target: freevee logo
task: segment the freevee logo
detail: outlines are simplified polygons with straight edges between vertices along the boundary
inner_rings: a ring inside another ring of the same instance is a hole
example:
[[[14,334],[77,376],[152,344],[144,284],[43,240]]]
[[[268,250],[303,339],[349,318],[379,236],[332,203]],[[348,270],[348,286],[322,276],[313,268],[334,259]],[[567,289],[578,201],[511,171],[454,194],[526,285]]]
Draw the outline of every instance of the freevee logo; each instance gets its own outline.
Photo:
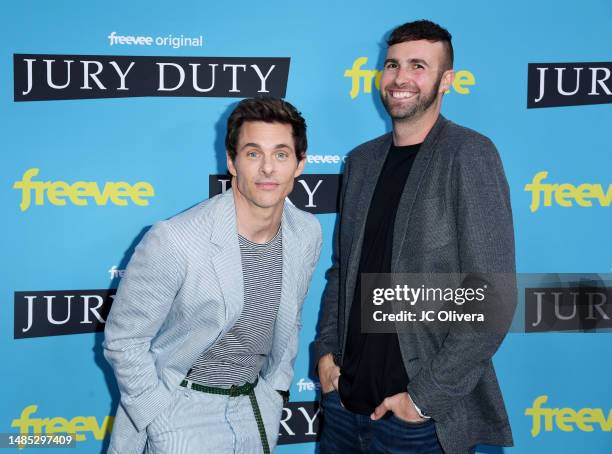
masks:
[[[577,411],[571,408],[545,408],[541,407],[548,401],[548,395],[541,395],[535,399],[533,405],[525,410],[525,415],[533,418],[531,433],[532,437],[536,437],[541,433],[543,420],[544,431],[549,432],[553,432],[555,424],[557,429],[566,432],[572,432],[576,429],[583,432],[593,432],[597,429],[606,432],[612,431],[612,409],[608,411],[607,417],[603,408],[583,408]]]
[[[105,416],[101,421],[94,416],[75,416],[70,419],[62,417],[41,418],[31,416],[38,411],[38,406],[33,404],[26,407],[22,410],[20,417],[12,420],[11,427],[18,428],[21,435],[36,434],[70,433],[75,435],[76,441],[85,441],[92,436],[96,440],[103,440],[111,433],[114,420],[113,416]],[[319,420],[318,422],[319,410],[318,402],[291,402],[283,408],[278,444],[292,444],[310,442],[314,442],[318,439]]]
[[[14,292],[14,339],[60,335],[99,332],[104,330],[104,325],[116,293],[116,289],[107,289],[103,290],[81,290]]]
[[[110,280],[119,279],[124,277],[125,275],[125,269],[120,269],[115,265],[114,265],[107,271],[110,275]]]
[[[365,69],[361,68],[368,63],[368,57],[358,57],[353,63],[352,68],[345,70],[344,77],[351,78],[351,89],[349,94],[352,99],[356,98],[360,94],[361,86],[361,80],[363,80],[363,93],[371,93],[373,80],[377,90],[380,90],[380,79],[383,72],[375,69]],[[453,80],[452,87],[455,92],[465,95],[470,93],[470,88],[467,87],[477,84],[473,73],[467,70],[460,70],[455,72],[455,76]]]
[[[296,384],[298,388],[298,392],[309,391],[315,391],[320,389],[320,383],[316,382],[316,383],[310,380],[302,378],[300,378],[300,379]]]
[[[541,205],[541,196],[543,200],[542,206],[547,207],[552,206],[554,197],[554,202],[561,207],[573,207],[572,199],[579,207],[593,207],[593,200],[597,201],[601,207],[609,207],[612,202],[612,184],[608,185],[607,192],[604,192],[604,187],[600,184],[581,184],[577,187],[569,183],[557,184],[543,183],[542,181],[548,177],[548,171],[541,171],[536,174],[531,182],[524,186],[524,191],[532,193],[532,199],[530,207],[531,212],[537,211]]]
[[[167,57],[131,56],[52,55],[14,54],[14,101],[85,99],[156,96],[199,97],[251,97],[264,94],[279,97],[285,97],[290,58],[232,57]]]
[[[280,430],[278,442],[279,445],[312,442],[318,441],[320,407],[318,402],[310,401],[305,401],[301,402],[289,402],[283,409],[280,426]]]
[[[146,198],[154,197],[155,193],[152,184],[145,182],[138,182],[133,185],[126,182],[106,182],[102,191],[96,182],[78,181],[72,184],[62,181],[32,181],[32,178],[39,174],[40,168],[31,168],[26,171],[21,180],[14,183],[13,188],[22,191],[22,196],[20,206],[21,211],[26,211],[32,203],[32,191],[34,195],[34,203],[39,206],[44,205],[46,198],[52,205],[65,206],[68,198],[72,204],[79,206],[87,206],[90,199],[98,206],[106,205],[109,201],[113,204],[120,206],[127,206],[130,199],[137,206],[148,206],[149,202]]]
[[[347,156],[333,155],[315,155],[307,154],[306,159],[308,164],[338,164],[344,162]]]
[[[598,287],[585,285],[578,287],[554,288],[525,288],[525,332],[564,331],[590,331],[600,328],[612,328],[612,287]]]
[[[528,81],[527,108],[555,107],[612,103],[612,62],[595,62],[591,63],[528,63]]]
[[[300,209],[313,213],[338,213],[339,194],[341,182],[341,174],[302,174],[295,181],[294,188],[288,197],[291,202]],[[227,191],[231,186],[231,177],[227,175],[209,175],[209,198]]]
[[[97,440],[103,440],[111,431],[114,419],[112,416],[105,416],[101,424],[95,416],[76,416],[71,419],[60,417],[44,418],[32,417],[32,415],[38,411],[38,405],[30,405],[24,408],[19,418],[13,419],[10,427],[19,428],[20,435],[37,434],[45,434],[64,433],[75,434],[76,441],[87,441],[88,435]]]

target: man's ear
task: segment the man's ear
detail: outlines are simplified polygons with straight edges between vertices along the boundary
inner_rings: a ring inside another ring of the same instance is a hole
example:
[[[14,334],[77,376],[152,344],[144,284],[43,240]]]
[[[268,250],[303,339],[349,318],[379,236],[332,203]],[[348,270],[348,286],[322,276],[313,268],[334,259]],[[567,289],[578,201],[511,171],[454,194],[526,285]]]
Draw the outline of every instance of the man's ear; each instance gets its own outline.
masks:
[[[295,178],[302,174],[306,161],[306,156],[305,154],[302,160],[298,161],[298,165],[294,174],[294,178]]]
[[[236,169],[228,151],[226,149],[226,157],[227,167],[230,174],[234,177],[236,177],[237,171],[236,173]]]
[[[444,72],[441,81],[439,91],[444,94],[444,93],[448,93],[453,82],[455,76],[455,72],[451,69]]]

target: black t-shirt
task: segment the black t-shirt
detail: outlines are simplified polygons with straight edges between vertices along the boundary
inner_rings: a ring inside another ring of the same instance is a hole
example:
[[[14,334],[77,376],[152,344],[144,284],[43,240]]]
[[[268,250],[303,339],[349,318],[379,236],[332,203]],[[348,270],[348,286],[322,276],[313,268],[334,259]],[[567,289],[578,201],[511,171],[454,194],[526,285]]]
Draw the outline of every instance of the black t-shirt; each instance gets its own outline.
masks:
[[[378,180],[368,213],[363,240],[359,270],[353,301],[349,317],[346,347],[342,363],[339,389],[342,401],[346,408],[353,412],[368,415],[387,397],[407,390],[408,379],[401,355],[397,334],[364,334],[361,329],[361,273],[391,273],[391,263],[394,224],[399,201],[416,156],[421,144],[397,147],[392,145]]]

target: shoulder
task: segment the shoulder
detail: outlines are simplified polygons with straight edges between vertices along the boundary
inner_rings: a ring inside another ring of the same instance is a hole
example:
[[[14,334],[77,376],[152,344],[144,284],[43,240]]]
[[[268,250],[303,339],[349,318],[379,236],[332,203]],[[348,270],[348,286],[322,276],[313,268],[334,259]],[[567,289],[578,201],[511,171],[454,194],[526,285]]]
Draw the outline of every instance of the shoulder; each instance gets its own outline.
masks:
[[[232,202],[228,197],[227,193],[223,193],[201,202],[165,220],[157,222],[153,227],[161,232],[166,232],[167,235],[178,238],[188,238],[194,235],[200,235],[208,229],[212,228],[215,219],[224,210],[224,206]]]
[[[445,146],[451,147],[458,155],[459,157],[464,156],[468,158],[477,156],[492,157],[497,155],[496,147],[490,138],[470,128],[459,125],[451,121],[447,121],[441,133],[440,142]]]
[[[486,182],[490,184],[507,186],[503,164],[496,147],[490,138],[472,129],[458,125],[449,121],[444,130],[442,141],[447,145],[443,146],[453,162],[454,172],[459,181],[467,181],[471,185],[481,182]]]
[[[350,151],[347,155],[346,162],[357,163],[370,160],[370,158],[374,156],[382,150],[384,153],[391,143],[391,133],[389,132],[359,145]]]

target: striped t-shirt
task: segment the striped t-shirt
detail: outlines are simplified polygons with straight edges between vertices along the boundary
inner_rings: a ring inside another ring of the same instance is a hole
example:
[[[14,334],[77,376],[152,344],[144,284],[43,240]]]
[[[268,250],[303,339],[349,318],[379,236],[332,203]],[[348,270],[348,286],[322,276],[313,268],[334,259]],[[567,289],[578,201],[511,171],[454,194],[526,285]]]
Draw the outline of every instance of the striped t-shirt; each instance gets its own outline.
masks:
[[[267,243],[261,244],[252,242],[239,235],[244,287],[244,304],[243,309],[234,326],[215,344],[198,358],[187,375],[187,379],[203,385],[222,387],[254,382],[260,371],[264,361],[271,350],[274,325],[280,301],[282,278],[282,235],[280,227],[274,238]]]

